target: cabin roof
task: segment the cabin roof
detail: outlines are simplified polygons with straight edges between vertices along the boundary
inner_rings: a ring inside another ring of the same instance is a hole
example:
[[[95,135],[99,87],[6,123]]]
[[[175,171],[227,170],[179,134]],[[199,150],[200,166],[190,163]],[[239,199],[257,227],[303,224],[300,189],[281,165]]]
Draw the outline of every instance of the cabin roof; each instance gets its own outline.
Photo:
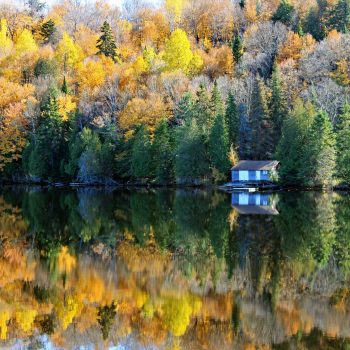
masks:
[[[238,162],[235,166],[233,166],[231,170],[272,170],[276,168],[278,166],[279,162],[275,160],[261,160],[257,161],[253,160],[243,160]]]
[[[271,206],[264,206],[244,205],[233,205],[232,207],[237,210],[238,214],[249,215],[278,215],[279,213],[276,208],[275,208]]]

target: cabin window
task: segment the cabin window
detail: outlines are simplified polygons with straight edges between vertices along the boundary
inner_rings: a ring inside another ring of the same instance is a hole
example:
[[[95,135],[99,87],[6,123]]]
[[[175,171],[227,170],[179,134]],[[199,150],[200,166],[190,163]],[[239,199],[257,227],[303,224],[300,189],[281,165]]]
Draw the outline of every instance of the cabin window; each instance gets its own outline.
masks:
[[[263,174],[266,175],[268,174],[268,171],[267,170],[263,170]]]

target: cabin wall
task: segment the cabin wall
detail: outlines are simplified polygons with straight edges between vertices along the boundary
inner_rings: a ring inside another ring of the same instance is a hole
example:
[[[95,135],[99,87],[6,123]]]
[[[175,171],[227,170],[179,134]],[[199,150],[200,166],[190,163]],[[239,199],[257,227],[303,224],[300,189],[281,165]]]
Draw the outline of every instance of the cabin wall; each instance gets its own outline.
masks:
[[[258,170],[257,171],[253,170],[249,170],[248,173],[248,179],[246,179],[246,177],[247,171],[243,171],[233,170],[231,172],[231,178],[232,182],[243,181],[270,181],[270,171]]]

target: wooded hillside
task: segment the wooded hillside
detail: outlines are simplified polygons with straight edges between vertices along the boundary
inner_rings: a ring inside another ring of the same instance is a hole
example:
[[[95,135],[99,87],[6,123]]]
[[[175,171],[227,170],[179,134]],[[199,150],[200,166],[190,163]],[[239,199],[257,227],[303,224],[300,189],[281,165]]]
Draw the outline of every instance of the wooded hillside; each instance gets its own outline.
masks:
[[[141,0],[125,0],[122,8],[114,7],[103,1],[94,2],[67,0],[50,7],[42,0],[27,0],[25,7],[0,4],[0,178],[14,180],[80,182],[149,181],[165,184],[184,183],[221,182],[227,180],[231,164],[240,159],[277,159],[281,161],[280,180],[288,185],[326,186],[338,183],[350,183],[350,108],[349,104],[350,64],[350,0],[239,0],[166,0],[158,7]]]

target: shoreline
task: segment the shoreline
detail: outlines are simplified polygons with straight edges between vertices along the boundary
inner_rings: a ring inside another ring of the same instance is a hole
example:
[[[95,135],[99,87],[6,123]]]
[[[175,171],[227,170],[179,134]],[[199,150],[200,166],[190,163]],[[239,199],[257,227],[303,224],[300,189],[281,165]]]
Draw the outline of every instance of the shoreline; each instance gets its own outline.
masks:
[[[237,192],[241,192],[238,190],[230,190],[223,188],[223,184],[166,184],[134,183],[84,183],[72,182],[68,183],[58,182],[0,182],[0,188],[7,187],[25,187],[58,188],[72,189],[83,188],[110,189],[170,189],[174,190],[179,189],[193,189],[220,190],[228,193]],[[257,192],[296,192],[319,191],[330,192],[328,191],[339,192],[350,192],[350,185],[339,185],[327,188],[317,187],[289,186],[278,185],[274,188],[259,189]]]

